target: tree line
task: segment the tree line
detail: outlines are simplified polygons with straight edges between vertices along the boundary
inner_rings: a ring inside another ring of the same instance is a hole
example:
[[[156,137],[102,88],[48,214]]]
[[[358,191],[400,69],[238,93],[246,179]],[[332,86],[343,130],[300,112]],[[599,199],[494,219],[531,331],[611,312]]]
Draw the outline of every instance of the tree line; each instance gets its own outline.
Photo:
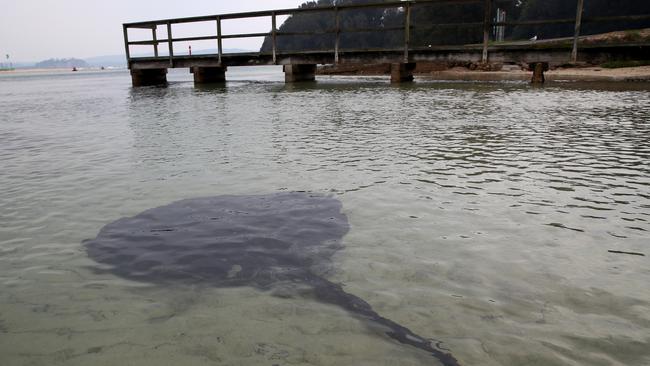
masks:
[[[483,42],[484,3],[447,3],[420,3],[413,6],[411,12],[411,46],[416,47],[425,47],[437,45],[457,45]],[[348,9],[339,11],[339,26],[341,30],[355,30],[355,32],[343,32],[340,37],[340,49],[398,48],[404,45],[404,30],[391,30],[405,25],[405,9],[397,8]],[[518,21],[556,19],[575,19],[578,0],[496,0],[492,16],[496,16],[497,8],[505,12],[507,21]],[[650,0],[584,0],[583,18],[587,19],[596,17],[650,14]],[[279,33],[316,32],[332,32],[336,25],[334,13],[330,11],[300,13],[290,16],[278,29]],[[560,24],[507,26],[504,30],[505,40],[527,39],[536,36],[543,39],[573,36],[574,23]],[[333,50],[336,37],[334,33],[318,35],[277,36],[277,48],[282,51],[307,50]],[[582,27],[582,35],[596,34],[619,30],[650,28],[650,19],[629,21],[585,22]],[[394,0],[316,0],[303,3],[300,8],[310,8],[386,2],[394,2]],[[272,50],[272,37],[266,37],[262,47],[263,53]],[[365,29],[373,29],[373,31],[361,31]]]

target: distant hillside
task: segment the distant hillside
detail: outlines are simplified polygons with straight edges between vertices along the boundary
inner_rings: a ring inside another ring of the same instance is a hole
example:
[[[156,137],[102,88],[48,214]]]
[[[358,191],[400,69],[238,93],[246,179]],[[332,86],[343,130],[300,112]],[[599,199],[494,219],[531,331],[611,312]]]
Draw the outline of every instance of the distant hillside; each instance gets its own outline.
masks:
[[[14,63],[14,67],[23,68],[70,68],[74,67],[79,68],[92,68],[107,67],[126,68],[126,59],[125,55],[104,55],[106,56],[89,57],[84,60],[75,58],[59,59],[50,59],[36,63],[37,64],[22,62],[24,63]],[[217,54],[217,49],[206,49],[204,50],[197,50],[192,53],[196,55],[213,54]],[[256,52],[256,51],[234,48],[224,49],[224,53],[237,53]],[[143,54],[132,54],[132,57],[149,57],[153,55]],[[188,51],[181,52],[177,51],[179,55],[187,54]]]
[[[88,64],[92,67],[126,67],[126,59],[125,55],[108,55],[104,56],[92,57],[85,59]],[[211,54],[216,54],[218,49],[207,49],[205,50],[197,50],[192,53],[196,55]],[[224,53],[238,53],[253,52],[248,50],[232,48],[233,49],[224,49]],[[142,57],[153,56],[147,54],[132,54],[132,57]],[[179,54],[187,54],[188,50],[183,52],[179,52]]]
[[[109,55],[105,56],[91,57],[85,59],[88,64],[92,67],[126,67],[126,57],[123,55]]]
[[[34,66],[36,68],[71,68],[75,67],[78,68],[82,68],[89,67],[88,63],[80,59],[71,58],[67,59],[50,59],[36,63]]]

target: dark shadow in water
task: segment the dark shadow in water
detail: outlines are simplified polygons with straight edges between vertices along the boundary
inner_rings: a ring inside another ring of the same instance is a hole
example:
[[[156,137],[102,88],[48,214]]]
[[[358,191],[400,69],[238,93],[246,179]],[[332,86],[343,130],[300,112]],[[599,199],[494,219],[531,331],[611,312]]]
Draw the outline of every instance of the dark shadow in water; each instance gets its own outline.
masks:
[[[173,82],[168,84],[152,86],[132,87],[129,88],[129,97],[131,101],[135,101],[145,99],[155,99],[164,98],[172,94],[171,86],[173,86]]]
[[[217,83],[207,83],[199,84],[195,83],[194,88],[196,91],[210,93],[223,93],[227,91],[227,83],[225,82],[219,82]]]
[[[89,257],[98,262],[110,266],[110,272],[128,279],[158,284],[180,283],[184,284],[203,283],[218,287],[250,286],[259,289],[270,289],[277,285],[290,283],[308,286],[318,301],[339,306],[358,317],[380,325],[388,336],[402,343],[427,351],[446,366],[460,365],[454,357],[438,348],[439,342],[418,336],[407,328],[377,314],[367,302],[343,290],[342,286],[331,282],[321,276],[331,265],[331,256],[342,247],[341,240],[349,230],[348,218],[341,212],[342,204],[333,197],[303,193],[281,193],[269,195],[249,196],[224,196],[184,200],[146,211],[133,217],[120,219],[102,228],[96,238],[84,242]]]
[[[318,90],[322,89],[325,85],[320,84],[316,81],[302,81],[304,82],[286,83],[282,84],[281,91],[290,92],[297,92],[314,90]]]

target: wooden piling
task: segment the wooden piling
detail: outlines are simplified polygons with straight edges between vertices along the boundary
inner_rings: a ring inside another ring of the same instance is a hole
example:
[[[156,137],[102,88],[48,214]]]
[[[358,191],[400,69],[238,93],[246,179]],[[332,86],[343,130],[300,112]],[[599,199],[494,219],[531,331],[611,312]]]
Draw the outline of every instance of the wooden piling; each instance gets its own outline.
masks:
[[[219,17],[218,16],[216,20],[217,24],[217,40],[218,46],[218,61],[220,65],[222,62],[222,56],[223,52],[222,39],[221,18]]]
[[[409,62],[409,55],[410,39],[411,17],[411,4],[406,2],[405,14],[405,18],[404,23],[405,21],[404,32],[404,62],[407,63]]]
[[[572,52],[571,57],[571,62],[575,63],[577,62],[578,48],[579,39],[581,31],[582,16],[584,7],[584,0],[578,0],[576,15],[575,30],[574,35]]]
[[[272,14],[272,52],[273,64],[277,64],[277,25],[276,14],[274,11]]]
[[[173,68],[174,66],[173,60],[174,56],[173,45],[172,26],[171,22],[167,22],[166,26],[167,26],[168,45],[169,53],[169,66]]]
[[[488,63],[488,50],[490,35],[489,37],[491,27],[491,23],[492,1],[494,0],[485,0],[485,12],[484,16],[483,37],[482,63]]]
[[[130,69],[131,68],[130,61],[131,57],[130,56],[130,49],[128,35],[128,29],[126,25],[123,25],[123,35],[125,43],[125,50],[128,68]]]
[[[340,36],[340,16],[338,7],[334,7],[335,17],[335,64],[339,64],[339,58]]]
[[[545,77],[544,72],[548,70],[550,68],[549,67],[548,63],[540,62],[536,62],[538,63],[531,63],[529,68],[533,71],[533,75],[531,80],[531,84],[540,85],[545,83]]]
[[[157,27],[155,24],[152,28],[152,39],[154,43],[154,55],[156,58],[159,57],[159,52],[157,36]]]

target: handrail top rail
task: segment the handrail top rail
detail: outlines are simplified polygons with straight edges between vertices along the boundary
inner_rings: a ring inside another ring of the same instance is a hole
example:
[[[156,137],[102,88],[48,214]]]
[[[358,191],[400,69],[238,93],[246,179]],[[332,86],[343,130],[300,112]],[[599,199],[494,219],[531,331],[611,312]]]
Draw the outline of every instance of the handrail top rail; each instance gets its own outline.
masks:
[[[485,0],[405,0],[401,1],[394,1],[363,4],[354,4],[297,8],[290,8],[245,12],[219,14],[213,15],[163,19],[149,21],[137,22],[123,23],[123,28],[140,28],[149,29],[158,25],[187,23],[218,20],[261,17],[279,15],[291,15],[297,13],[317,12],[341,10],[346,10],[370,8],[391,8],[409,6],[420,4],[437,4],[452,3],[456,4],[477,3],[481,3]],[[495,0],[498,2],[512,2],[516,0]]]

